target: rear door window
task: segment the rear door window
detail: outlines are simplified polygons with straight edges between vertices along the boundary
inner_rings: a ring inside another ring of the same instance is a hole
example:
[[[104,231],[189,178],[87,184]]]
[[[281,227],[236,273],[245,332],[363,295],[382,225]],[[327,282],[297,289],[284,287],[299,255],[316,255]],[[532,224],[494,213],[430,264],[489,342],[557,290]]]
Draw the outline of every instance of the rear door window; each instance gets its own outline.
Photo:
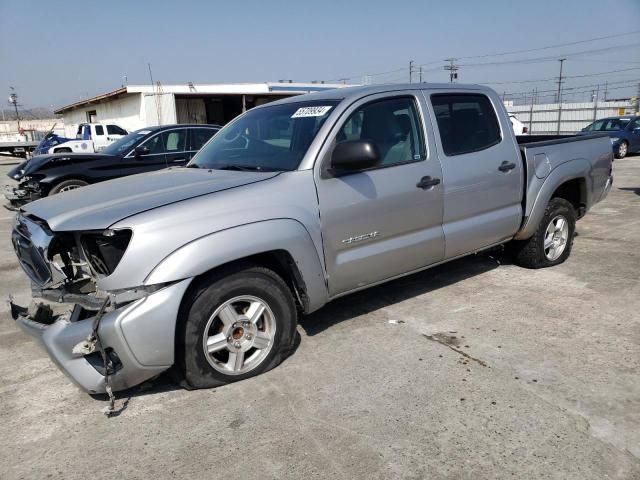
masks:
[[[443,150],[447,156],[453,156],[483,150],[500,143],[501,137],[499,123],[494,109],[488,97],[478,94],[435,94],[431,96],[431,101],[436,118]]]
[[[180,152],[185,151],[186,135],[187,129],[182,129],[176,130],[163,132],[163,136],[165,145],[165,151],[168,153]]]
[[[104,129],[102,125],[96,125],[95,128],[96,135],[100,136],[104,135]]]
[[[191,150],[196,151],[200,149],[216,132],[217,130],[210,128],[193,128],[191,131]]]

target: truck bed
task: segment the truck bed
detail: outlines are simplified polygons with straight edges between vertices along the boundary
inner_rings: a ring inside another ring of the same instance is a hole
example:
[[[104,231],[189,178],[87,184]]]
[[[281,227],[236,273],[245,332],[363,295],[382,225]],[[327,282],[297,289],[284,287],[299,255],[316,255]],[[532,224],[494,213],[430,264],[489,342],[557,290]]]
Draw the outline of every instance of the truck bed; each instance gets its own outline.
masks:
[[[583,178],[587,178],[591,185],[585,185],[582,193],[584,206],[577,212],[580,217],[595,203],[599,200],[606,186],[604,181],[610,174],[613,153],[608,134],[595,134],[591,135],[534,135],[516,136],[525,169],[525,182],[526,188],[523,199],[524,213],[525,218],[530,216],[537,197],[545,187],[545,182],[553,172],[553,175],[562,175],[562,164],[570,162],[578,162],[580,169],[584,174]],[[571,175],[567,173],[568,177],[558,183],[571,179]],[[572,172],[577,171],[573,167]]]

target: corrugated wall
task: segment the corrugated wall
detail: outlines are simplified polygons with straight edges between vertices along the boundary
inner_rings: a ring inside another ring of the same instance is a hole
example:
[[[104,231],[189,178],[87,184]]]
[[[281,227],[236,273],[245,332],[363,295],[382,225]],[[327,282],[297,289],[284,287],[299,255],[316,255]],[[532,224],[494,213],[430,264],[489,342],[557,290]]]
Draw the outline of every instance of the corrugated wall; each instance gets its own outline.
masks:
[[[591,123],[598,118],[616,116],[635,113],[635,106],[631,101],[602,101],[595,104],[591,102],[583,103],[562,103],[560,133],[575,133]],[[539,104],[514,106],[507,104],[506,109],[528,127],[531,133],[538,133],[543,134],[547,133],[554,134],[557,130],[559,110],[559,104]]]

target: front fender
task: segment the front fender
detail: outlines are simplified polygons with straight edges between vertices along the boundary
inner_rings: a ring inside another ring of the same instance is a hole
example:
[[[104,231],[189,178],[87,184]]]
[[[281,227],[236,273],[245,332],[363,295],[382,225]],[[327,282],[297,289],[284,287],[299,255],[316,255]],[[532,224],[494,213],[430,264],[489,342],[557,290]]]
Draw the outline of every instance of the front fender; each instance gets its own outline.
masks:
[[[569,161],[562,164],[552,170],[539,188],[537,192],[528,192],[527,197],[527,202],[531,201],[533,196],[533,202],[531,207],[524,210],[530,212],[518,233],[516,234],[515,239],[522,240],[530,238],[536,231],[544,215],[546,208],[554,193],[565,182],[578,178],[586,179],[587,185],[587,196],[593,191],[593,179],[591,173],[592,169],[591,164],[588,160],[580,158]],[[592,200],[587,197],[587,207],[591,205]]]
[[[233,261],[269,251],[284,250],[291,255],[301,275],[309,301],[307,313],[316,310],[327,302],[328,296],[324,273],[318,253],[308,232],[300,222],[290,219],[276,219],[247,224],[220,231],[197,239],[177,249],[160,262],[145,279],[144,284],[148,285],[171,282],[200,275],[214,268]]]

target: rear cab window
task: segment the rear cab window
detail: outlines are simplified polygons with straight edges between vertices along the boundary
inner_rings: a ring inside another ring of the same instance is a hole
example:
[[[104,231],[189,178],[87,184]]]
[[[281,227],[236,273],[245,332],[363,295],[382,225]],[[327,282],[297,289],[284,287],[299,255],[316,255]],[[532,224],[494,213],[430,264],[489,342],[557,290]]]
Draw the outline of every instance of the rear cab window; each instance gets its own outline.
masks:
[[[116,125],[107,125],[107,133],[110,135],[127,135],[127,131]]]
[[[444,94],[431,94],[431,102],[436,119],[443,151],[448,156],[459,155],[484,150],[500,143],[502,139],[499,123],[495,110],[488,97],[482,94],[452,93]]]
[[[104,135],[104,130],[102,125],[96,125],[95,127],[95,131],[96,135],[100,136]]]

